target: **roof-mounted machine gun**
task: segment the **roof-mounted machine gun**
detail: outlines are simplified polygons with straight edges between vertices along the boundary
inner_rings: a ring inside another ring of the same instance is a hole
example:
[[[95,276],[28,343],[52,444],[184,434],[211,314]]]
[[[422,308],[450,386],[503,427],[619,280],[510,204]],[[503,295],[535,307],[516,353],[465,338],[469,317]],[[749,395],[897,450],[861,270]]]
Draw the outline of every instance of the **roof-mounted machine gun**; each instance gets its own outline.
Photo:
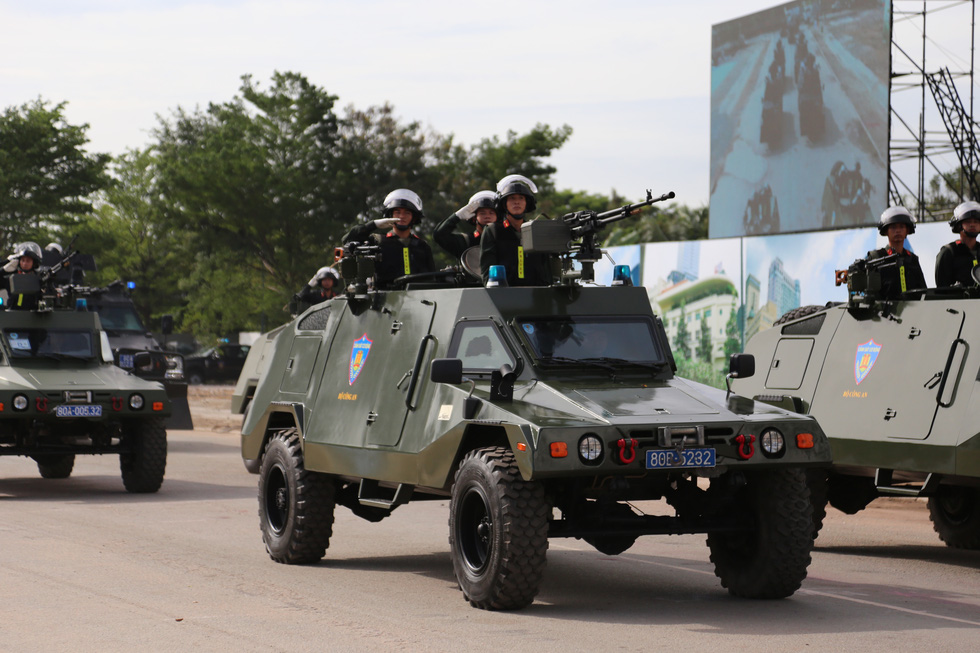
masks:
[[[563,282],[578,279],[587,282],[594,281],[594,263],[601,259],[602,251],[597,240],[597,232],[606,225],[626,218],[655,203],[674,198],[676,194],[672,191],[654,198],[652,192],[647,189],[645,201],[624,206],[600,213],[590,210],[578,211],[564,215],[558,220],[537,220],[526,222],[522,225],[522,240],[526,251],[557,255],[561,263],[560,275]],[[573,270],[571,261],[578,261],[581,270]]]

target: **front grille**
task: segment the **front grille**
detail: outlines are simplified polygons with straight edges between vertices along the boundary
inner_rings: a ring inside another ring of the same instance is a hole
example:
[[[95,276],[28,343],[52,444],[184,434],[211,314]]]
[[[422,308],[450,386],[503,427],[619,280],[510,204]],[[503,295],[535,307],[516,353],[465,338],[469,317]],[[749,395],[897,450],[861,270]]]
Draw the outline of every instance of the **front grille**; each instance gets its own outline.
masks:
[[[85,390],[69,390],[63,392],[63,401],[67,404],[92,404],[92,392]]]

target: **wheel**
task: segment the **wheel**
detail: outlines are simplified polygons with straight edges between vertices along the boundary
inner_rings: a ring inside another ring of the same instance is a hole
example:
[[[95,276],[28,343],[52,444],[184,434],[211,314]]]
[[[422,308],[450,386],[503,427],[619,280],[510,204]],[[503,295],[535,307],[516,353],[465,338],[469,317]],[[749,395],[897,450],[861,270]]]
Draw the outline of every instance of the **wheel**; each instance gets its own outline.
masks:
[[[120,454],[120,464],[124,486],[130,493],[153,493],[159,490],[164,478],[167,455],[167,437],[163,418],[155,417],[132,421],[124,427],[124,436],[132,449],[127,453]]]
[[[194,385],[200,385],[204,383],[204,379],[201,373],[195,372],[189,376],[188,380],[189,384]]]
[[[980,489],[976,488],[942,485],[939,489],[937,495],[928,499],[928,508],[933,525],[941,540],[951,547],[967,549],[980,549]]]
[[[286,564],[306,564],[318,562],[325,554],[332,532],[335,503],[335,484],[329,476],[305,470],[299,434],[295,428],[283,431],[271,438],[266,446],[259,472],[258,492],[260,527],[267,552],[274,561]]]
[[[43,455],[32,456],[36,462],[42,478],[49,479],[62,479],[67,478],[72,474],[75,458],[75,454],[47,454]]]
[[[582,538],[601,553],[611,556],[619,555],[629,549],[635,542],[638,536],[632,535],[601,535],[603,536],[588,537]],[[603,517],[607,517],[613,520],[627,520],[636,516],[628,504],[613,503],[606,507]]]
[[[751,531],[709,533],[707,540],[711,561],[722,584],[732,595],[756,599],[771,599],[789,597],[799,588],[807,573],[813,541],[812,511],[805,475],[802,469],[790,468],[746,475],[746,484],[739,489],[733,508],[739,513],[737,521],[753,524]]]
[[[546,561],[549,508],[540,483],[523,481],[512,452],[504,447],[478,449],[467,453],[460,464],[455,477],[450,504],[449,539],[454,572],[465,599],[477,608],[499,610],[518,609],[529,605],[538,591]]]
[[[812,517],[813,529],[812,538],[816,540],[822,527],[826,514],[826,510],[828,502],[828,475],[826,470],[822,468],[810,468],[806,470],[806,480],[810,493],[810,502],[812,509]]]

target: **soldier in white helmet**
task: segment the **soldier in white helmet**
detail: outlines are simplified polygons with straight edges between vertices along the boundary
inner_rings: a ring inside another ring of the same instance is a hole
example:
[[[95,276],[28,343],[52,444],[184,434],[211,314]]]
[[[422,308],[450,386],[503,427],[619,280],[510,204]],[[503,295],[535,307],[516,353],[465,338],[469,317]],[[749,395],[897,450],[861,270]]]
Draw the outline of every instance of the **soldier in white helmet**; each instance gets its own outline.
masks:
[[[325,266],[320,268],[314,276],[295,296],[299,301],[312,305],[318,304],[336,297],[339,291],[340,278],[337,272],[333,267]]]
[[[484,229],[497,220],[496,205],[496,192],[488,190],[481,190],[473,195],[467,204],[440,224],[434,232],[434,239],[440,246],[454,257],[459,258],[469,248],[479,246]],[[455,228],[462,223],[466,223],[466,233],[458,233]]]
[[[957,206],[949,223],[953,232],[959,235],[958,239],[943,246],[937,255],[935,267],[935,278],[937,287],[948,287],[958,283],[967,287],[976,285],[971,273],[973,268],[978,265],[978,254],[980,254],[977,239],[980,234],[980,203],[973,201],[965,201]]]
[[[882,214],[877,225],[880,235],[888,238],[888,246],[867,253],[868,260],[878,259],[893,255],[897,255],[897,266],[881,270],[882,295],[893,298],[904,292],[926,288],[926,283],[917,256],[905,247],[906,237],[915,232],[915,223],[909,211],[902,206],[890,206]]]
[[[417,194],[407,189],[397,189],[388,194],[383,203],[383,217],[352,228],[344,238],[344,242],[367,242],[372,240],[380,246],[380,255],[376,265],[375,288],[387,289],[393,280],[404,275],[436,271],[431,249],[424,239],[412,232],[412,227],[421,223],[423,217],[422,202]],[[388,229],[392,230],[383,236],[377,232]]]
[[[40,246],[33,242],[28,241],[15,246],[15,252],[8,256],[8,262],[3,267],[3,287],[7,288],[8,283],[7,279],[12,275],[37,274],[42,260],[42,252]],[[11,294],[9,298],[9,309],[34,310],[38,303],[37,295],[28,296],[17,294]]]

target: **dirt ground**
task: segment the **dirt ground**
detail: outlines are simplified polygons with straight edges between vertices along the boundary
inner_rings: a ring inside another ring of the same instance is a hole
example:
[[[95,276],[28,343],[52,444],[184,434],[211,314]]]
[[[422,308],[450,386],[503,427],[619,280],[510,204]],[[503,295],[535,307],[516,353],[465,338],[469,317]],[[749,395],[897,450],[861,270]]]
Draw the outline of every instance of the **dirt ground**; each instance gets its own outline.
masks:
[[[188,401],[195,429],[221,433],[239,433],[243,416],[230,413],[231,396],[234,389],[233,385],[209,385],[188,385]]]

